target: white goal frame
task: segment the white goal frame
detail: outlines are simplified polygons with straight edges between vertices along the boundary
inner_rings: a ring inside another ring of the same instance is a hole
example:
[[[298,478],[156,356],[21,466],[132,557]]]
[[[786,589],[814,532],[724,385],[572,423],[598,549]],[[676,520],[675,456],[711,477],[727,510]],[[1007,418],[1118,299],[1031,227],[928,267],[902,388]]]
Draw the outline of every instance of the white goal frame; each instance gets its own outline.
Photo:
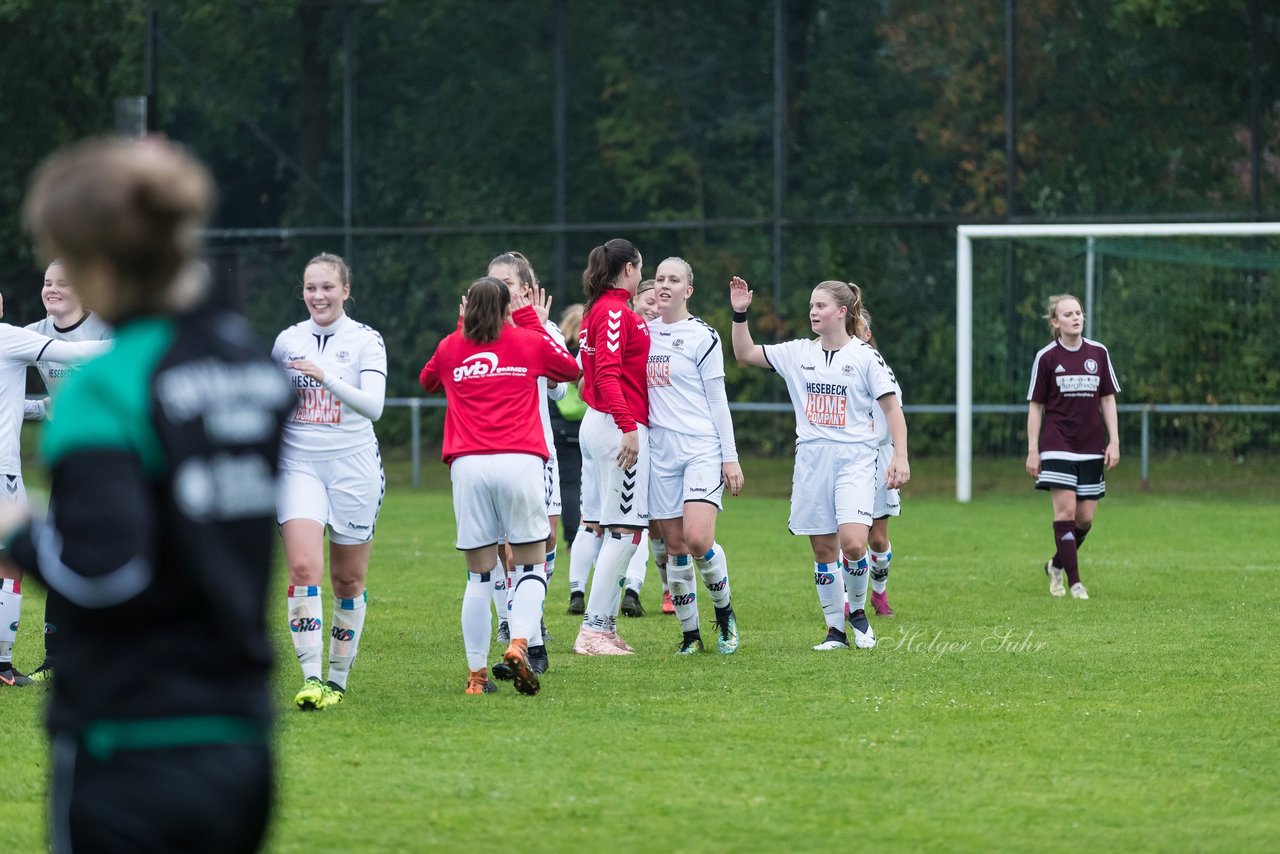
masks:
[[[1280,222],[1238,223],[1149,223],[1117,224],[965,225],[957,227],[956,286],[956,498],[959,503],[970,502],[972,495],[972,420],[974,411],[972,373],[973,341],[973,292],[972,241],[977,239],[1050,237],[1061,238],[1200,236],[1235,236],[1280,235]],[[1090,263],[1086,280],[1086,302],[1091,302],[1092,265]]]

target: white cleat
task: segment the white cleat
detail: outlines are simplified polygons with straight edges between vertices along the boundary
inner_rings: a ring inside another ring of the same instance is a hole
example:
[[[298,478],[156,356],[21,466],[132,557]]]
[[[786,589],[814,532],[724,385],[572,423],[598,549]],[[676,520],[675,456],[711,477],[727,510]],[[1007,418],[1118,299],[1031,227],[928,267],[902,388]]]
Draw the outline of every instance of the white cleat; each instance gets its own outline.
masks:
[[[854,645],[860,649],[870,649],[876,646],[877,638],[866,617],[864,610],[860,609],[852,612],[849,618],[849,624],[852,629]]]
[[[1073,598],[1081,600],[1088,600],[1089,596],[1086,588],[1081,582],[1077,582],[1070,586],[1070,592]]]
[[[581,655],[596,656],[633,654],[628,649],[621,648],[615,643],[616,633],[610,638],[610,633],[582,628],[572,648],[573,653]]]
[[[840,630],[833,628],[829,628],[828,633],[824,641],[811,648],[816,651],[830,651],[834,650],[847,649],[849,646],[846,635]]]
[[[1061,597],[1066,594],[1066,590],[1063,579],[1064,577],[1064,570],[1053,567],[1051,558],[1045,565],[1045,570],[1046,574],[1049,578],[1049,592],[1056,597]]]

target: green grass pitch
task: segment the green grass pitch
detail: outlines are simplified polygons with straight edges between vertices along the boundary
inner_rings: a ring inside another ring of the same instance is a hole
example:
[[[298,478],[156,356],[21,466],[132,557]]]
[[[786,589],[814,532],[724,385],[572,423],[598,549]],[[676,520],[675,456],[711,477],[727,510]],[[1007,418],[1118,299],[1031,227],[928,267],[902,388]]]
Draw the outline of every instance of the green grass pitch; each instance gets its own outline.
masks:
[[[904,516],[892,524],[894,620],[875,619],[879,648],[820,654],[809,650],[823,635],[806,543],[785,533],[786,499],[748,496],[731,502],[720,523],[743,640],[739,654],[675,657],[678,626],[658,612],[659,586],[653,571],[644,598],[651,616],[623,621],[619,631],[638,649],[635,657],[596,659],[570,655],[577,619],[564,615],[568,562],[561,557],[548,601],[552,659],[540,697],[521,697],[505,684],[499,694],[468,698],[458,612],[465,574],[452,546],[452,510],[436,469],[426,491],[394,490],[386,499],[375,545],[366,631],[345,704],[333,712],[304,714],[286,708],[300,681],[284,627],[283,592],[272,603],[279,652],[278,805],[269,845],[271,851],[815,851],[864,846],[867,850],[1272,850],[1280,836],[1280,656],[1277,633],[1276,509],[1273,498],[1147,494],[1112,488],[1081,558],[1091,601],[1052,599],[1041,569],[1051,543],[1049,498],[1023,487],[959,507],[940,489],[907,491]],[[0,694],[6,746],[0,772],[6,852],[43,851],[46,745],[40,725],[41,688]],[[39,656],[40,595],[29,587],[16,659],[22,668]],[[701,601],[706,637],[710,607]]]

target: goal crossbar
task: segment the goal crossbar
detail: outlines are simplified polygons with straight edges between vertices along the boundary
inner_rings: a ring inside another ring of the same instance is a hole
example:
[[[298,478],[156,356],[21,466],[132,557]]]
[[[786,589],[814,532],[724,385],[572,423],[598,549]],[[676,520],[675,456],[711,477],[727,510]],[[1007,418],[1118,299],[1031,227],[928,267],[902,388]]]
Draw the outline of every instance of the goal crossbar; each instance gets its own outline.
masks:
[[[972,420],[974,411],[972,372],[973,350],[973,292],[972,241],[980,239],[1056,237],[1100,238],[1109,237],[1222,236],[1249,236],[1280,235],[1280,222],[1238,223],[1158,223],[965,225],[957,227],[956,288],[957,335],[956,340],[956,497],[959,502],[969,502],[972,496]]]

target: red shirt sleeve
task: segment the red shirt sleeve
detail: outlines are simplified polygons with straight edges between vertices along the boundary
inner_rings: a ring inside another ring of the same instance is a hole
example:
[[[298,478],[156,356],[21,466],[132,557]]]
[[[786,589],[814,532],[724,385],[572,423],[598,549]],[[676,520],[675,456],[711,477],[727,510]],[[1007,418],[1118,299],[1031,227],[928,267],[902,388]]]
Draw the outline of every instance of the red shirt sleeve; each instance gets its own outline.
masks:
[[[443,386],[440,375],[438,361],[441,350],[448,340],[447,336],[439,345],[420,373],[419,381],[421,386],[425,391],[434,392],[441,390]]]
[[[637,423],[627,404],[621,382],[622,354],[625,349],[625,340],[632,331],[625,315],[631,313],[620,303],[621,312],[609,312],[604,304],[600,306],[601,310],[592,312],[592,327],[589,339],[595,343],[595,384],[605,411],[612,415],[619,429],[625,434],[637,430]]]

